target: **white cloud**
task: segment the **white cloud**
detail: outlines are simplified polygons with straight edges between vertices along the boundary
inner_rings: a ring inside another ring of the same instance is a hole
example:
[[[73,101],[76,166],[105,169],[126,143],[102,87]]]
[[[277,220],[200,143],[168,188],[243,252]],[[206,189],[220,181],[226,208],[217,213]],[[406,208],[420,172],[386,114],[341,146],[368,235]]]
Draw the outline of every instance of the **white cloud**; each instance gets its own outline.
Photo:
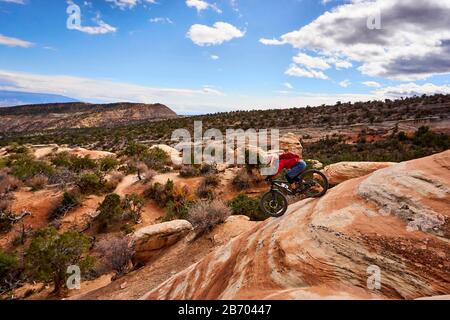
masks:
[[[445,85],[439,86],[431,83],[427,83],[422,85],[419,85],[415,83],[404,83],[406,84],[401,84],[397,86],[393,86],[380,89],[373,92],[378,95],[392,97],[407,97],[416,95],[419,96],[424,94],[428,95],[437,94],[450,94],[450,85]]]
[[[265,45],[282,45],[286,43],[277,39],[270,39],[262,38],[258,41],[261,43]]]
[[[338,84],[342,87],[345,88],[346,88],[350,86],[351,84],[351,82],[347,79],[342,81]]]
[[[325,70],[330,68],[330,66],[326,61],[319,57],[313,57],[303,53],[300,53],[292,59],[297,64],[302,65],[310,69],[316,69]]]
[[[352,67],[354,65],[348,61],[342,60],[338,60],[334,62],[335,67],[339,70],[342,69],[347,69]]]
[[[279,40],[268,42],[276,44],[289,44],[296,48],[314,50],[322,55],[331,57],[338,56],[350,61],[360,63],[359,71],[366,75],[406,81],[426,78],[438,74],[450,74],[450,6],[450,1],[434,0],[352,0],[351,2],[340,5],[320,16],[312,22],[295,31],[282,35]],[[366,24],[369,18],[375,16],[381,12],[381,29],[369,29]]]
[[[137,5],[138,0],[105,0],[108,2],[114,3],[113,4],[121,9],[128,9],[132,8]]]
[[[4,36],[5,35],[0,34],[0,45],[3,45],[12,47],[16,47],[29,48],[35,45],[34,44],[34,43],[24,40],[16,38]]]
[[[211,27],[206,25],[196,24],[192,26],[186,36],[191,39],[194,43],[200,46],[217,45],[221,44],[224,42],[229,41],[235,38],[242,38],[246,33],[238,29],[232,25],[224,22],[217,22]]]
[[[0,0],[0,2],[4,2],[18,4],[25,4],[24,0]]]
[[[361,83],[364,84],[364,85],[369,87],[380,88],[381,86],[381,84],[377,82],[373,81],[366,81]]]
[[[162,23],[173,24],[173,22],[170,18],[164,17],[157,17],[149,19],[150,22],[153,23]]]
[[[293,64],[286,70],[285,74],[291,76],[299,77],[316,78],[325,80],[329,78],[321,71],[318,71],[310,69],[305,69],[301,68],[294,64]]]
[[[213,60],[218,60],[221,58],[217,55],[212,55],[209,57]]]
[[[287,88],[288,89],[292,90],[293,88],[292,84],[288,83],[290,82],[287,82],[283,83],[283,86]]]
[[[109,2],[113,4],[113,6],[115,6],[121,9],[121,10],[130,9],[134,8],[140,1],[140,0],[106,0],[104,1]],[[146,3],[153,4],[157,4],[156,0],[141,0],[143,1]]]
[[[222,13],[222,10],[217,7],[217,5],[213,4],[211,4],[203,0],[186,0],[186,5],[191,8],[194,8],[198,11],[196,12],[200,12],[204,10],[211,9],[217,12],[218,13]]]

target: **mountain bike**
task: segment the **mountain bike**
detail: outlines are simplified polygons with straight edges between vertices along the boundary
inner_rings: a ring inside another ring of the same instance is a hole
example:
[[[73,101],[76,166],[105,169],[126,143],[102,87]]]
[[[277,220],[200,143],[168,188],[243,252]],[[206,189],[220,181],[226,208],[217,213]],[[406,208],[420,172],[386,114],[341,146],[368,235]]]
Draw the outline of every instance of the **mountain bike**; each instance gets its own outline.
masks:
[[[329,186],[328,178],[320,171],[316,170],[306,170],[297,177],[294,180],[292,184],[283,180],[274,180],[270,176],[266,180],[270,182],[271,186],[269,191],[263,195],[260,201],[260,209],[265,213],[273,217],[280,217],[284,215],[288,208],[288,200],[286,195],[294,196],[303,195],[309,198],[318,198],[324,196],[328,190]]]

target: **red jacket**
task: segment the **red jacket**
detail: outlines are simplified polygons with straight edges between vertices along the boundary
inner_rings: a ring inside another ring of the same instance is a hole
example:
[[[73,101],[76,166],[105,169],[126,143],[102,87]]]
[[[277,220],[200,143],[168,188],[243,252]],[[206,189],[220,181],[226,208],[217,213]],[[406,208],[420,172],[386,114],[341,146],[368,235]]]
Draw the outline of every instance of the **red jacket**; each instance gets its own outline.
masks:
[[[289,152],[285,153],[284,153],[279,156],[279,161],[278,170],[276,174],[274,175],[276,176],[284,169],[289,169],[295,166],[301,159],[299,155]]]

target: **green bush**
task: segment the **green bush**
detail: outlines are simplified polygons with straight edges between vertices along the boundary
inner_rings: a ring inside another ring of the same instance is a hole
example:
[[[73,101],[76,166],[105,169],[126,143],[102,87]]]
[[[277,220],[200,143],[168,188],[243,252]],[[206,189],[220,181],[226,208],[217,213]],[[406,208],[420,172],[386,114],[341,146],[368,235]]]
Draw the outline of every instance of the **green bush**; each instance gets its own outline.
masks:
[[[99,194],[103,192],[105,186],[105,182],[102,177],[95,173],[84,173],[78,178],[77,185],[79,188],[81,193],[88,195],[91,194]]]
[[[9,254],[0,250],[0,286],[2,281],[2,280],[8,276],[8,274],[16,268],[18,264],[17,259],[15,255]]]
[[[134,157],[134,158],[142,160],[147,154],[149,150],[148,146],[145,145],[132,142],[133,143],[128,144],[126,148],[123,150],[122,154],[129,157]]]
[[[249,217],[253,221],[263,221],[269,217],[263,213],[259,208],[259,200],[250,197],[244,194],[240,194],[226,204],[231,208],[233,215],[244,215]]]
[[[159,184],[161,183],[156,183],[151,186],[145,191],[144,195],[149,198],[153,200],[162,208],[166,208],[166,214],[163,220],[168,221],[175,219],[185,219],[187,216],[187,211],[189,207],[193,202],[193,198],[187,186],[182,186],[174,185],[173,180],[168,180],[165,185]]]
[[[115,169],[119,166],[120,163],[119,162],[116,158],[112,156],[107,156],[109,157],[105,157],[99,160],[99,169],[103,172],[107,172],[111,171]]]
[[[47,283],[53,282],[54,286],[54,293],[59,294],[68,277],[67,268],[72,265],[78,265],[82,272],[92,267],[93,259],[87,256],[90,248],[90,240],[84,235],[75,231],[68,231],[61,235],[57,231],[54,227],[49,227],[39,231],[30,243],[25,253],[25,268],[33,279]]]
[[[143,160],[143,161],[148,167],[148,168],[159,171],[163,169],[166,165],[170,164],[170,156],[163,150],[159,148],[153,148],[148,151]]]
[[[50,159],[51,163],[57,167],[65,167],[75,172],[80,172],[84,170],[93,170],[97,168],[97,162],[88,156],[82,157],[75,155],[71,155],[67,152],[56,153],[56,154],[52,155]]]
[[[71,192],[69,192],[65,191],[63,195],[61,202],[50,214],[49,219],[52,220],[56,219],[64,215],[71,210],[76,207],[80,204],[80,198],[78,194]]]
[[[110,194],[105,197],[103,202],[101,203],[97,209],[98,214],[94,220],[98,225],[100,232],[106,231],[122,219],[124,213],[120,196],[116,194]]]
[[[34,157],[28,154],[17,154],[9,157],[9,163],[6,165],[11,168],[11,174],[21,180],[25,181],[37,175],[43,175],[50,176],[54,172],[54,168],[46,162],[34,159]]]

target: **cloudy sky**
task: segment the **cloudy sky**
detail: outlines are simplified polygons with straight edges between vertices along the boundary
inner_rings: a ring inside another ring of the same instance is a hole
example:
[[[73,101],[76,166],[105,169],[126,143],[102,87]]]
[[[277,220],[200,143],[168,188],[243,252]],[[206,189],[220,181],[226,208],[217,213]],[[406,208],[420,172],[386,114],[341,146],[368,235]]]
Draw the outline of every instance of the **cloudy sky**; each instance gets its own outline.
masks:
[[[0,0],[0,90],[60,94],[88,102],[128,101],[166,104],[181,114],[204,113],[235,109],[273,108],[315,105],[339,101],[353,101],[450,92],[450,0],[153,0]]]

